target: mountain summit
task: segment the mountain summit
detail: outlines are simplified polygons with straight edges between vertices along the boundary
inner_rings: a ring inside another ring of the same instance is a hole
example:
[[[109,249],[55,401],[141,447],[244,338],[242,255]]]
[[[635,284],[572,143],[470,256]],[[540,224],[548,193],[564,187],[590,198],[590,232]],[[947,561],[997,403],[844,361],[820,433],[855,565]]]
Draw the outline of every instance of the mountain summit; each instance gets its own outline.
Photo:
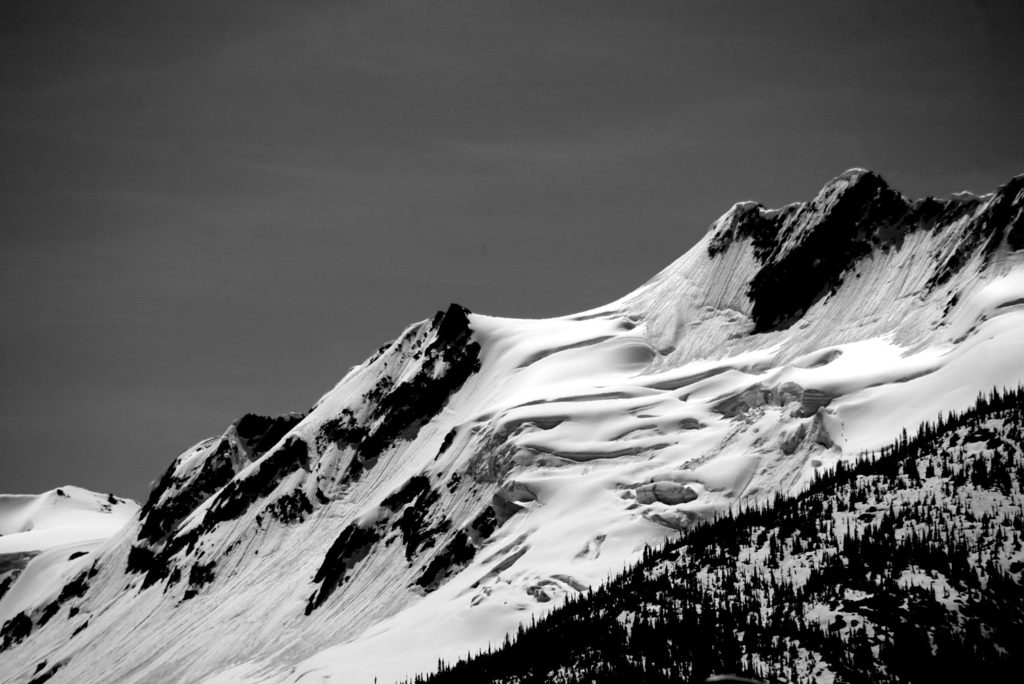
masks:
[[[635,561],[645,548],[739,503],[799,492],[822,473],[946,411],[961,411],[992,386],[1015,386],[1024,379],[1024,175],[988,195],[909,200],[872,172],[856,169],[830,180],[811,201],[771,210],[747,201],[730,209],[691,250],[632,293],[606,306],[558,319],[519,320],[476,315],[457,305],[411,327],[350,372],[306,413],[277,417],[244,416],[220,436],[202,441],[175,457],[144,505],[114,536],[84,553],[32,558],[0,602],[0,671],[9,682],[48,676],[53,681],[390,681],[501,641],[509,630]]]

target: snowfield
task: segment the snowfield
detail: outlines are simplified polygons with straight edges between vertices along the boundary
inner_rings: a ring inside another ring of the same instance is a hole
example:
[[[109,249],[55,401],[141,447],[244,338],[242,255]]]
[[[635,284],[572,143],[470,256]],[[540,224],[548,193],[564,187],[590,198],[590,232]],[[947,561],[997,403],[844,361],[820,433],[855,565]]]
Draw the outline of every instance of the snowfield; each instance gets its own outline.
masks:
[[[137,515],[139,507],[132,501],[71,486],[65,486],[37,495],[0,495],[0,623],[6,622],[18,612],[48,599],[56,586],[62,585],[64,577],[82,564],[81,558],[118,532]],[[23,574],[24,578],[15,584],[14,580]]]
[[[518,320],[471,314],[456,306],[410,328],[339,382],[304,417],[240,420],[220,438],[205,440],[177,457],[141,512],[105,542],[95,542],[74,562],[35,572],[36,558],[0,602],[0,625],[20,614],[22,628],[0,630],[0,672],[6,681],[23,681],[44,662],[56,681],[365,682],[400,680],[485,647],[577,591],[599,583],[637,558],[643,549],[736,502],[798,491],[820,470],[884,444],[944,411],[965,409],[983,391],[1024,381],[1024,176],[988,196],[910,202],[867,171],[853,170],[829,182],[812,201],[772,211],[744,202],[726,213],[694,248],[633,293],[592,311],[550,320]],[[83,576],[88,588],[60,602],[61,588]]]

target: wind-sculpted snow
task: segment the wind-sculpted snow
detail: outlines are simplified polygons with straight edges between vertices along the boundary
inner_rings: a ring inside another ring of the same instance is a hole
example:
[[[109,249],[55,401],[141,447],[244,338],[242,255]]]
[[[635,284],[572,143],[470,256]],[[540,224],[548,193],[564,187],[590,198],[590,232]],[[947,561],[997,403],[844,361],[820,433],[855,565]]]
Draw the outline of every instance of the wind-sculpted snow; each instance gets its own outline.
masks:
[[[90,552],[119,531],[138,510],[136,503],[107,494],[99,494],[68,485],[40,495],[0,495],[0,599],[6,598],[0,618],[0,652],[26,639],[34,629],[49,622],[62,608],[85,595],[89,581],[95,573],[95,566],[87,567]],[[23,573],[28,573],[23,581],[15,583]],[[77,610],[73,606],[68,610],[73,614]]]
[[[812,201],[771,211],[747,202],[728,211],[693,249],[634,292],[602,308],[552,320],[517,320],[472,314],[456,305],[410,327],[343,378],[305,414],[277,419],[245,417],[220,437],[204,441],[180,455],[157,484],[141,515],[110,540],[50,576],[22,574],[7,594],[33,582],[51,587],[28,603],[0,599],[0,624],[50,605],[79,573],[96,568],[83,595],[64,606],[0,655],[0,671],[19,681],[62,662],[52,681],[201,681],[389,681],[502,640],[523,621],[606,579],[651,545],[739,502],[798,492],[822,473],[943,411],[964,409],[983,389],[1024,380],[1024,254],[1020,250],[1021,180],[1016,178],[993,195],[910,201],[874,175],[857,169],[832,180]]]
[[[1024,388],[1009,393],[986,395],[971,410],[926,424],[913,439],[904,434],[895,444],[852,465],[841,464],[794,498],[778,496],[767,504],[736,509],[664,546],[610,582],[552,613],[495,650],[442,668],[439,673],[415,682],[588,683],[597,681],[657,684],[703,680],[710,675],[743,674],[758,681],[799,684],[823,682],[879,682],[1016,681],[1024,664],[1019,644],[1024,632]]]

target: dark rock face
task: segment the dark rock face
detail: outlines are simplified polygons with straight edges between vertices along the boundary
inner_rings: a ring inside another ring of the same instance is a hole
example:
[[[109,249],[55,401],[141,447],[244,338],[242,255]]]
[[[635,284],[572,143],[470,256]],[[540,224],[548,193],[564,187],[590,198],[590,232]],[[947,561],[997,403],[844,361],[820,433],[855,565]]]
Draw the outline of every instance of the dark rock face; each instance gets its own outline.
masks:
[[[439,548],[431,560],[420,572],[412,584],[429,592],[435,589],[473,558],[477,550],[493,533],[498,526],[498,520],[493,507],[487,507],[467,524],[453,532],[453,521],[437,510],[441,495],[426,474],[420,474],[412,477],[398,489],[381,502],[381,512],[372,524],[351,523],[341,533],[328,551],[313,581],[321,585],[308,599],[305,612],[309,615],[320,606],[345,582],[352,572],[375,548],[388,547],[398,540],[402,543],[406,563],[412,568],[428,549]]]
[[[964,234],[964,238],[949,257],[939,267],[929,281],[929,287],[934,288],[945,283],[975,254],[980,252],[987,261],[1001,244],[1005,234],[1010,248],[1017,250],[1024,246],[1024,176],[1017,176],[997,190],[992,200],[984,210],[972,219]]]
[[[282,496],[268,505],[266,510],[272,518],[286,524],[291,524],[301,522],[313,512],[313,506],[305,492],[300,489]]]
[[[213,571],[216,563],[209,563],[207,564],[197,564],[192,567],[189,573],[188,582],[188,587],[184,595],[183,600],[188,600],[196,596],[202,587],[213,582],[215,576]]]
[[[287,436],[304,415],[269,417],[247,414],[238,420],[201,465],[186,476],[175,477],[177,461],[157,483],[141,513],[141,527],[137,543],[131,547],[126,560],[128,572],[143,574],[142,589],[161,581],[180,582],[184,572],[175,556],[193,547],[203,535],[221,523],[242,517],[257,501],[271,495],[280,481],[298,470],[311,471],[311,450],[302,439]],[[358,403],[324,424],[317,436],[316,452],[322,452],[328,443],[351,447],[354,453],[345,477],[355,480],[397,441],[414,439],[422,425],[432,419],[472,373],[479,369],[479,345],[472,341],[467,309],[454,304],[435,316],[414,358],[418,365],[415,375],[398,382],[387,373]],[[391,504],[395,507],[394,528],[402,538],[409,559],[418,550],[434,545],[436,537],[450,529],[450,520],[430,520],[430,509],[439,495],[425,478],[412,480]],[[350,527],[343,531],[333,556],[329,552],[320,575],[321,588],[309,604],[308,611],[318,606],[343,580],[351,568],[343,558],[356,558],[371,537],[382,537],[384,530],[359,530]],[[264,514],[276,521],[291,525],[302,521],[327,500],[318,488],[313,502],[304,490],[287,491],[268,504],[256,519],[260,523]],[[213,564],[193,566],[188,572],[189,584],[185,598],[192,598],[201,587],[213,580]],[[203,521],[184,534],[177,531],[183,520],[212,496]],[[241,477],[241,471],[257,460],[259,464]]]
[[[689,502],[697,499],[697,494],[692,488],[679,483],[668,481],[658,481],[643,485],[636,489],[636,502],[643,504],[648,504],[656,502],[672,505]]]
[[[0,631],[0,652],[25,639],[31,632],[33,627],[33,623],[30,617],[23,612],[20,612],[4,623]]]
[[[415,583],[429,592],[438,588],[445,579],[467,564],[475,556],[476,548],[472,543],[468,534],[463,530],[459,530],[438,554],[431,561],[417,578]]]
[[[348,526],[342,531],[328,550],[322,563],[315,575],[313,581],[321,585],[309,598],[305,609],[306,616],[325,602],[337,588],[346,581],[349,574],[369,553],[381,537],[375,528],[363,528],[354,523]]]
[[[333,443],[339,446],[346,445],[360,445],[368,436],[370,431],[366,427],[359,425],[354,414],[350,408],[344,408],[339,416],[324,423],[321,428],[317,442],[321,450],[329,443]]]
[[[828,291],[838,286],[845,271],[872,251],[871,238],[875,237],[879,227],[899,224],[909,208],[900,196],[885,185],[881,178],[872,174],[867,174],[843,192],[838,201],[803,238],[786,253],[767,257],[762,268],[750,283],[748,294],[753,302],[752,314],[757,332],[787,328]]]
[[[38,553],[37,551],[29,551],[25,552],[20,552],[0,554],[0,600],[5,595],[25,567]]]
[[[291,414],[284,416],[270,417],[249,413],[238,420],[235,426],[235,431],[248,455],[248,461],[255,461],[271,449],[296,425],[305,417],[301,414]]]
[[[788,328],[818,300],[841,283],[842,275],[860,259],[870,254],[876,246],[890,243],[901,234],[899,228],[911,208],[900,195],[888,187],[878,175],[867,172],[854,178],[827,210],[820,212],[816,202],[807,205],[777,228],[778,240],[769,246],[766,239],[771,230],[762,232],[754,242],[756,254],[763,266],[750,282],[748,293],[753,305],[752,312],[756,333]],[[883,236],[883,229],[888,229],[894,234]]]
[[[499,525],[496,510],[489,506],[470,523],[469,530],[471,537],[478,543],[490,537]]]
[[[400,532],[405,548],[406,559],[411,562],[419,550],[432,547],[437,537],[447,531],[452,524],[446,517],[438,521],[432,521],[432,508],[440,498],[440,493],[429,485],[429,480],[424,476],[415,476],[401,490],[385,500],[384,505],[399,512],[393,526]]]
[[[58,597],[44,606],[28,613],[20,612],[4,623],[0,630],[0,652],[18,643],[28,637],[36,626],[42,626],[59,613],[62,608],[74,599],[84,597],[88,589],[88,581],[98,573],[98,566],[94,563],[90,569],[81,573],[64,585]],[[78,609],[72,605],[68,616],[76,615]]]
[[[185,517],[210,497],[225,487],[245,465],[260,458],[303,418],[297,414],[274,418],[247,414],[236,422],[220,441],[214,451],[201,465],[197,472],[184,479],[175,477],[176,462],[169,467],[152,491],[140,513],[142,524],[138,538],[142,545],[158,547],[163,545]],[[238,447],[230,438],[233,433],[238,439]]]
[[[457,428],[452,428],[445,436],[439,449],[438,456],[446,452],[451,446],[456,436],[457,432]]]
[[[776,241],[785,218],[795,212],[788,210],[782,210],[777,217],[766,215],[763,205],[756,203],[746,203],[735,206],[730,221],[713,236],[708,247],[708,256],[715,257],[724,252],[735,242],[741,240],[751,241],[759,257],[770,252]]]
[[[166,578],[174,583],[181,579],[181,570],[173,566],[172,558],[182,550],[192,547],[201,536],[221,523],[241,516],[258,500],[272,493],[282,479],[299,469],[309,470],[309,451],[305,442],[297,437],[292,437],[262,461],[248,477],[233,479],[217,493],[201,524],[185,533],[171,536],[164,543],[151,547],[136,545],[130,549],[127,561],[128,572],[146,573],[142,585],[144,589]],[[271,514],[277,513],[284,516],[298,515],[312,506],[301,491],[294,499],[282,503],[280,499],[272,504]]]
[[[491,509],[495,512],[498,527],[524,508],[519,502],[536,500],[536,495],[529,487],[517,481],[510,481],[502,485],[492,497]]]
[[[64,664],[64,662],[59,662],[47,669],[44,669],[46,666],[45,660],[37,670],[38,673],[27,684],[42,684],[50,680]]]
[[[140,514],[142,525],[139,534],[139,540],[158,544],[176,528],[179,523],[207,498],[228,483],[236,473],[232,458],[233,447],[228,439],[222,439],[214,452],[201,467],[199,472],[187,483],[178,482],[174,476],[174,466],[168,469],[150,495]],[[168,492],[174,487],[181,487],[178,491],[168,496]]]
[[[390,376],[384,375],[378,384],[366,393],[361,403],[371,409],[359,417],[349,408],[336,418],[324,424],[317,441],[319,447],[327,443],[354,447],[355,453],[349,467],[348,478],[357,479],[365,469],[372,467],[380,455],[398,441],[414,439],[422,426],[439,413],[450,398],[480,366],[478,343],[471,341],[472,332],[466,309],[453,303],[447,311],[438,313],[431,322],[432,341],[416,355],[421,358],[419,371],[414,377],[397,383]]]
[[[129,550],[126,563],[126,571],[130,573],[143,574],[148,574],[156,567],[157,553],[151,549],[145,546],[133,545]]]
[[[494,532],[499,525],[495,510],[489,505],[466,526],[455,533],[421,572],[413,583],[428,592],[434,591],[450,577],[467,565],[475,556],[478,549]]]
[[[200,471],[184,484],[174,479],[172,466],[154,490],[142,512],[142,524],[137,543],[129,550],[126,567],[128,572],[144,574],[142,589],[166,579],[175,582],[181,580],[181,571],[173,566],[172,557],[184,549],[191,547],[204,532],[225,521],[239,517],[256,501],[270,494],[281,479],[300,469],[309,470],[309,451],[305,442],[297,437],[290,438],[268,457],[246,478],[235,479],[236,470],[251,457],[258,458],[265,454],[258,446],[291,429],[301,418],[295,415],[276,420],[250,415],[239,421],[244,431],[239,436],[247,453],[239,456],[228,439],[222,439],[214,453],[202,465]],[[302,491],[282,497],[267,507],[270,515],[287,522],[294,522],[312,511],[312,506]],[[182,520],[211,496],[215,497],[201,525],[185,534],[175,533]]]
[[[1024,248],[1024,176],[1012,179],[981,209],[983,199],[971,197],[942,200],[931,198],[910,202],[889,187],[879,175],[866,171],[851,171],[825,186],[814,201],[770,212],[754,202],[736,206],[709,242],[708,255],[715,258],[739,240],[750,241],[761,267],[749,283],[747,294],[751,302],[755,333],[783,330],[797,322],[811,306],[841,285],[844,276],[860,261],[878,250],[898,248],[906,234],[915,231],[943,229],[968,216],[962,239],[950,255],[935,255],[936,269],[928,285],[931,290],[946,282],[978,252],[987,260],[1004,241],[1013,249]]]
[[[204,519],[204,526],[213,526],[221,522],[236,518],[245,513],[253,502],[270,494],[276,487],[280,480],[299,469],[310,471],[310,456],[308,447],[302,439],[293,436],[286,442],[262,461],[256,469],[245,478],[235,478],[218,493]]]
[[[51,602],[44,607],[38,619],[38,624],[43,625],[50,619],[67,603],[74,598],[80,598],[84,596],[88,588],[88,580],[95,575],[97,571],[97,567],[93,565],[90,570],[82,573],[77,576],[63,587],[57,599]]]

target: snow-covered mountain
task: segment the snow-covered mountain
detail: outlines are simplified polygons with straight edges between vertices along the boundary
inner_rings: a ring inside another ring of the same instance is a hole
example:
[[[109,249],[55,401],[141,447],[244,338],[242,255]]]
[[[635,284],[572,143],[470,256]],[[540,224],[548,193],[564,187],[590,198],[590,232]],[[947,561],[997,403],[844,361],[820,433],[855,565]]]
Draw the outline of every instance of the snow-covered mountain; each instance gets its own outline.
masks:
[[[731,673],[775,684],[990,682],[1019,680],[1024,660],[1019,647],[1024,631],[1024,388],[981,397],[976,407],[926,424],[914,437],[902,436],[894,445],[849,465],[843,461],[793,498],[781,496],[766,504],[731,511],[693,528],[598,589],[570,601],[519,633],[497,650],[441,667],[433,676],[413,678],[414,684],[523,684],[617,682],[660,684],[705,681],[706,677]]]
[[[137,515],[139,508],[134,502],[107,494],[100,494],[72,486],[65,486],[37,495],[0,495],[0,599],[8,606],[30,607],[51,598],[53,588],[62,584],[70,566],[77,565],[76,559],[85,556],[115,534]],[[31,569],[15,591],[10,591],[19,577],[31,562]]]
[[[501,641],[508,630],[634,561],[644,548],[735,502],[798,491],[821,470],[883,444],[941,411],[962,410],[992,386],[1014,386],[1024,379],[1024,175],[986,195],[909,201],[871,172],[853,169],[830,181],[811,201],[769,211],[755,203],[739,203],[718,220],[695,247],[640,288],[608,306],[553,320],[516,320],[475,315],[456,305],[411,327],[347,375],[306,413],[274,418],[246,415],[219,437],[201,442],[177,456],[139,513],[110,539],[68,563],[30,605],[12,598],[34,573],[31,562],[0,604],[0,674],[12,682],[43,674],[55,681],[391,681]]]

